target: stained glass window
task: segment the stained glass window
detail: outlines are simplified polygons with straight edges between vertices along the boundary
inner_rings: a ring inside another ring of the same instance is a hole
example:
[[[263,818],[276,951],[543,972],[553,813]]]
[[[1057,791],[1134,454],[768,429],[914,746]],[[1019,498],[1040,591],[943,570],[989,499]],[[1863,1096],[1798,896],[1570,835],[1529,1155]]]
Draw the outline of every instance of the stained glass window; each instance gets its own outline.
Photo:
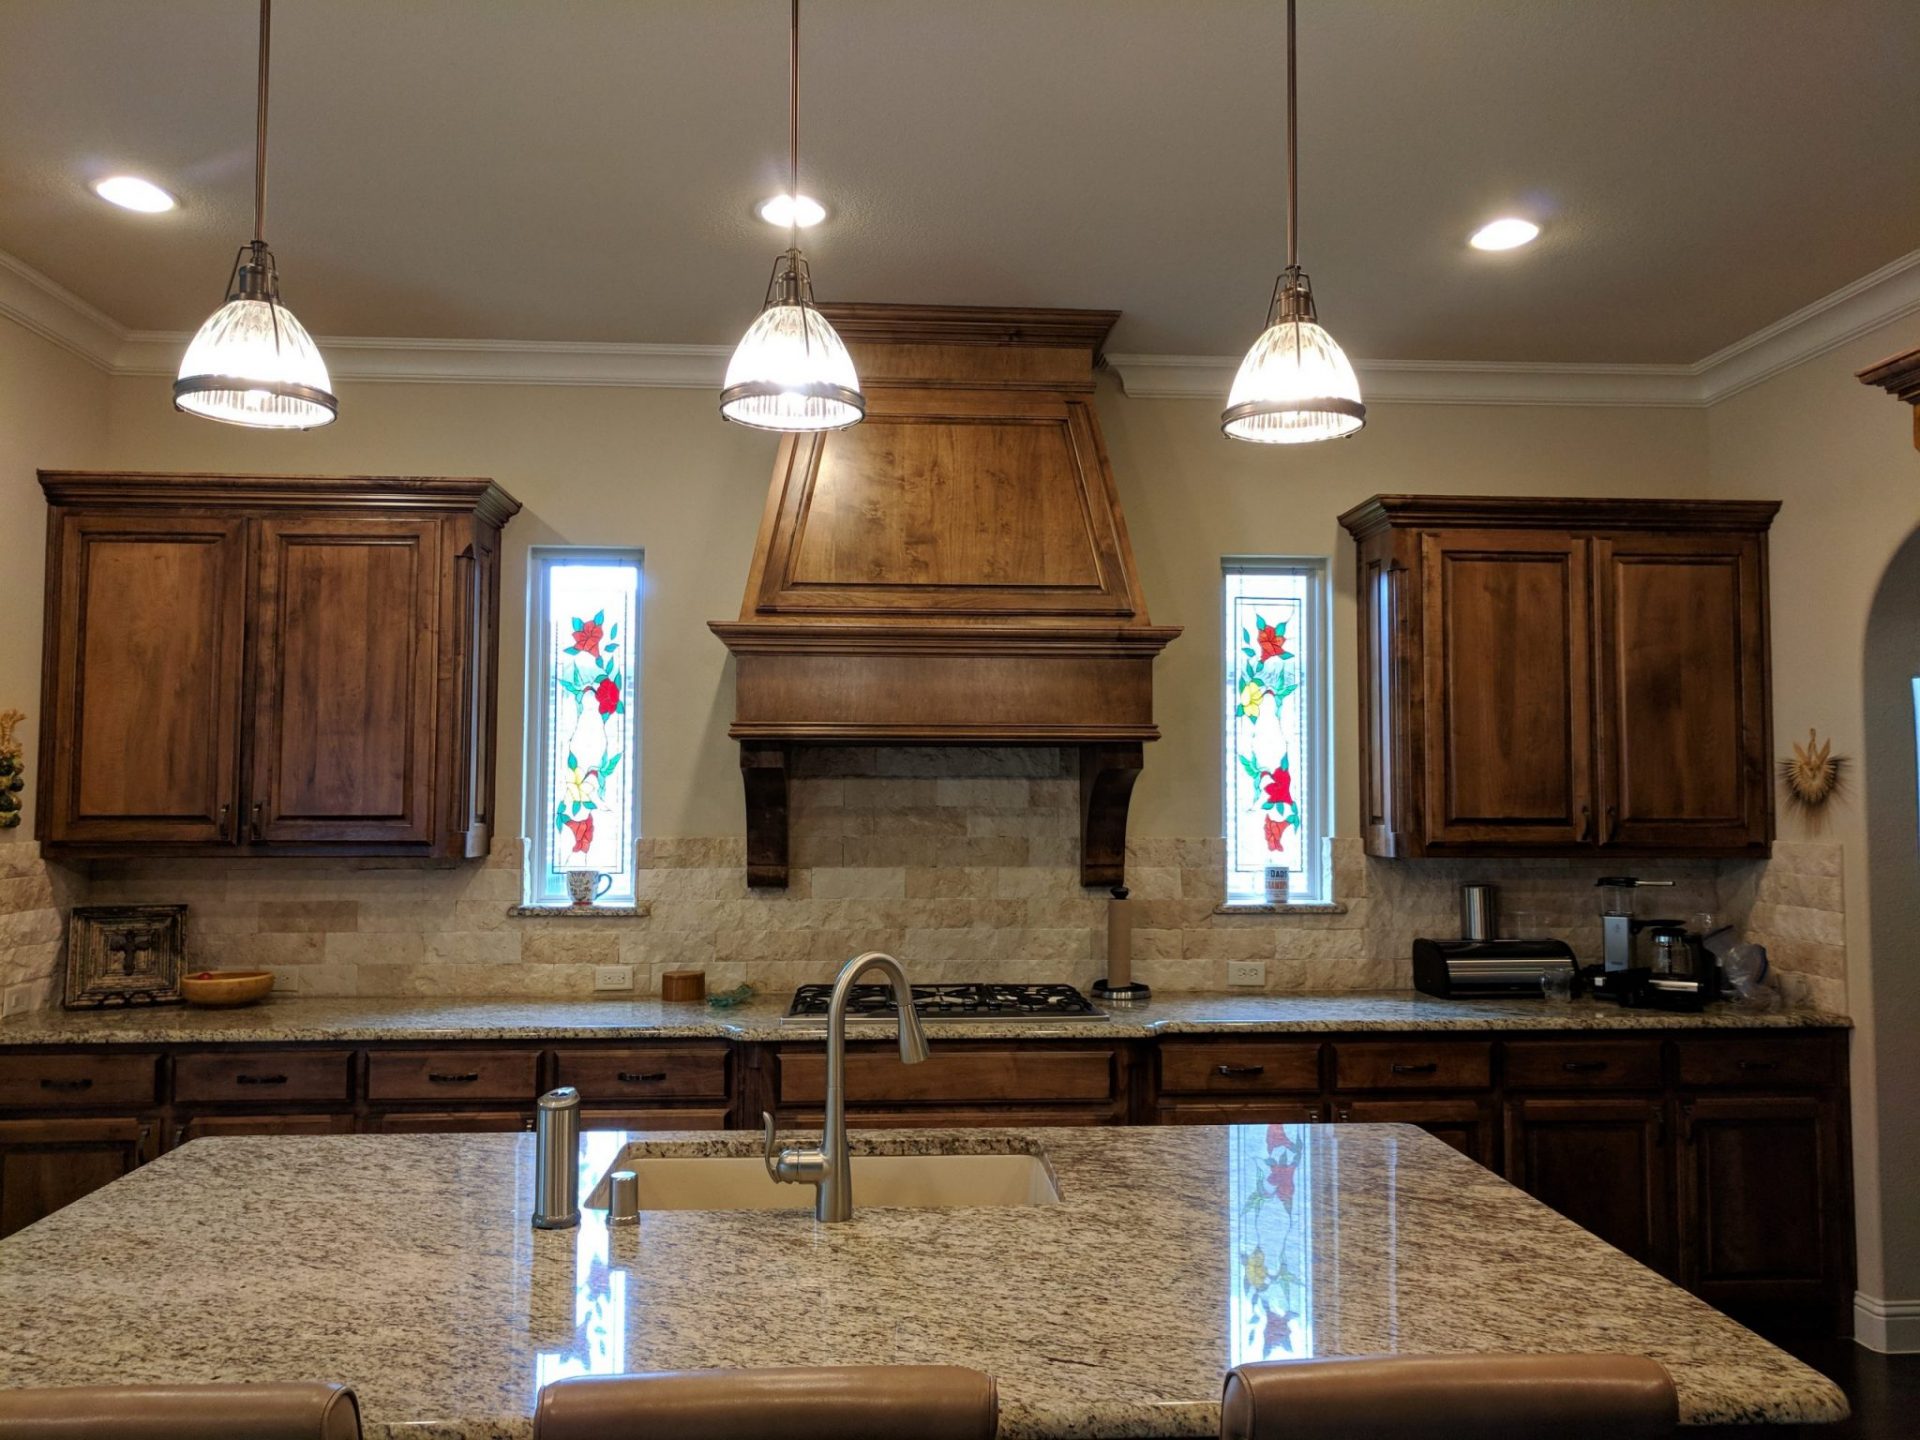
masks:
[[[1327,568],[1324,559],[1265,559],[1234,557],[1224,562],[1225,714],[1225,816],[1228,900],[1265,900],[1267,867],[1288,867],[1288,899],[1293,902],[1328,899],[1325,847],[1328,811],[1327,690]]]
[[[641,573],[639,553],[537,547],[532,555],[529,663],[530,763],[528,893],[530,903],[566,903],[568,872],[590,869],[610,878],[598,896],[602,903],[631,903],[634,895],[634,862],[638,823],[637,618]]]

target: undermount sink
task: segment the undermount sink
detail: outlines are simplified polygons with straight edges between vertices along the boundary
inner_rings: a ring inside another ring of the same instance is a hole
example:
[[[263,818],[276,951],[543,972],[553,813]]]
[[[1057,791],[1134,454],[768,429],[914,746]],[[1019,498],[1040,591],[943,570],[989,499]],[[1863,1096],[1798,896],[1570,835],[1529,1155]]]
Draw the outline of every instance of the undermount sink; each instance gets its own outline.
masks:
[[[1060,1202],[1060,1194],[1045,1159],[1035,1154],[856,1155],[852,1157],[853,1189],[859,1209],[1053,1206]],[[813,1208],[813,1188],[774,1182],[760,1157],[637,1156],[623,1159],[618,1168],[631,1169],[637,1177],[640,1210],[803,1210]]]

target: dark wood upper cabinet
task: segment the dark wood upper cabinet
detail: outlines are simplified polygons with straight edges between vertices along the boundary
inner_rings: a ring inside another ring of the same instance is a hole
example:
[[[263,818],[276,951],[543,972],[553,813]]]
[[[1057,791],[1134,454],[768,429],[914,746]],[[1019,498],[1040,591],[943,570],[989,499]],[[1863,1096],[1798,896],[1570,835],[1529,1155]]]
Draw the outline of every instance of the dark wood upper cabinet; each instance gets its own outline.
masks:
[[[50,540],[39,833],[52,843],[147,842],[223,843],[234,835],[246,590],[246,521],[232,516],[56,514]]]
[[[501,527],[520,507],[491,481],[466,479],[145,475],[42,472],[50,516],[39,834],[50,854],[105,857],[160,845],[178,853],[368,853],[452,857],[484,855],[490,846]]]
[[[1492,854],[1749,855],[1766,853],[1773,834],[1765,537],[1777,503],[1380,495],[1341,517],[1357,545],[1363,822],[1369,854],[1392,857]]]

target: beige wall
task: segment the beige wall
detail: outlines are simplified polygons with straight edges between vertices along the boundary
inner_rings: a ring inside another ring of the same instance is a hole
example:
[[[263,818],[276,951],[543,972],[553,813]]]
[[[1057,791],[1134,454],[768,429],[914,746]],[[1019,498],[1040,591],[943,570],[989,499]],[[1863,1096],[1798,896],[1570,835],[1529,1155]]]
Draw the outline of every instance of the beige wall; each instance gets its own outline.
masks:
[[[526,504],[506,533],[501,762],[502,834],[518,833],[524,636],[518,622],[528,545],[550,543],[638,544],[646,549],[643,832],[654,837],[736,835],[742,826],[736,751],[723,733],[733,703],[727,654],[704,622],[736,616],[775,450],[772,438],[725,425],[706,391],[374,384],[343,384],[340,422],[312,435],[267,435],[213,425],[172,413],[163,380],[115,381],[105,463],[132,467],[491,475]],[[1211,403],[1126,400],[1107,382],[1100,410],[1153,619],[1187,627],[1159,664],[1155,689],[1163,740],[1152,748],[1133,802],[1133,832],[1147,837],[1219,834],[1219,559],[1230,552],[1336,556],[1336,714],[1355,692],[1350,548],[1335,521],[1341,511],[1376,491],[1693,495],[1705,493],[1706,421],[1697,411],[1510,407],[1377,406],[1375,423],[1353,442],[1289,454],[1223,440]],[[1339,830],[1353,833],[1357,736],[1337,723]]]
[[[31,763],[38,720],[45,540],[45,507],[36,479],[36,469],[101,463],[104,452],[109,381],[105,375],[81,359],[10,322],[0,318],[0,535],[5,539],[0,555],[0,711],[15,707],[29,713],[22,734]],[[32,786],[28,788],[22,826],[0,833],[0,844],[32,835]]]
[[[1780,752],[1811,725],[1854,762],[1851,798],[1834,807],[1830,834],[1843,845],[1849,1007],[1857,1027],[1853,1052],[1861,1292],[1875,1300],[1920,1305],[1920,1208],[1912,1193],[1920,1163],[1920,978],[1910,933],[1891,948],[1875,919],[1890,910],[1895,897],[1875,898],[1870,873],[1886,868],[1883,888],[1914,883],[1915,851],[1868,853],[1869,801],[1905,808],[1907,835],[1913,834],[1913,794],[1897,795],[1900,774],[1865,769],[1870,728],[1913,730],[1899,686],[1881,688],[1880,713],[1868,715],[1864,667],[1868,620],[1891,560],[1920,525],[1920,454],[1912,447],[1912,411],[1852,377],[1865,364],[1920,344],[1920,318],[1908,318],[1801,365],[1713,407],[1708,414],[1710,471],[1716,495],[1777,498],[1786,502],[1772,534],[1771,569],[1776,741]],[[1782,837],[1795,838],[1795,821],[1783,816]],[[1904,1326],[1920,1331],[1920,1309]]]

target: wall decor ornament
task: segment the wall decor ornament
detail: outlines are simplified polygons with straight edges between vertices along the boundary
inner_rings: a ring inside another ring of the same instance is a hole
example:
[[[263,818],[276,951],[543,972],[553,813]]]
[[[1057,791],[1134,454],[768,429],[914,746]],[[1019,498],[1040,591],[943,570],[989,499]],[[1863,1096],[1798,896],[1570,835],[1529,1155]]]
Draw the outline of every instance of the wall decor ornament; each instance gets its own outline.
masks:
[[[1820,741],[1815,730],[1810,727],[1807,744],[1792,743],[1793,758],[1780,760],[1778,767],[1788,809],[1806,823],[1809,829],[1818,830],[1824,823],[1825,806],[1846,793],[1845,777],[1849,762],[1846,757],[1832,756],[1832,740]]]
[[[25,713],[17,709],[9,709],[0,713],[0,829],[15,829],[21,824],[21,796],[25,787],[25,766],[23,745],[15,736],[16,727],[25,719]]]
[[[75,907],[68,930],[64,1007],[71,1009],[183,1003],[179,980],[183,968],[186,904]]]

